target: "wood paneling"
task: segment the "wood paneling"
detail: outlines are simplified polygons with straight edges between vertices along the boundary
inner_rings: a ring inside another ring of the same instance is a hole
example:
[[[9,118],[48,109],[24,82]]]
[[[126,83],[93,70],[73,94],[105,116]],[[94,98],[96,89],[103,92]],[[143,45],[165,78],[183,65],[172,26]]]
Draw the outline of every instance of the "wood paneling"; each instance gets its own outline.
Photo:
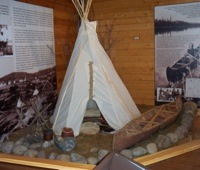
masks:
[[[136,104],[143,104],[154,105],[154,84],[155,78],[154,74],[155,68],[155,56],[154,49],[155,45],[154,40],[154,10],[155,6],[162,5],[169,5],[181,3],[197,2],[193,0],[145,0],[141,1],[125,0],[93,0],[92,9],[90,14],[90,18],[98,21],[98,26],[97,31],[100,40],[102,44],[108,53],[119,75],[129,91]]]

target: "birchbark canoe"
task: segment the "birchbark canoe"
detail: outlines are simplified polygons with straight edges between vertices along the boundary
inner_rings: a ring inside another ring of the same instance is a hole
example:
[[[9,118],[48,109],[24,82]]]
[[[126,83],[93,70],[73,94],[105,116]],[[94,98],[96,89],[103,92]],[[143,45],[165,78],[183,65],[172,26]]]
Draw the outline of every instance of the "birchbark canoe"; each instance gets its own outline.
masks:
[[[135,118],[129,122],[121,129],[114,134],[112,144],[112,149],[116,151],[120,151],[124,149],[128,148],[141,141],[147,138],[151,135],[159,131],[157,130],[163,129],[167,126],[175,121],[181,112],[182,106],[182,101],[181,97],[177,97],[176,101],[158,106],[155,107],[143,113],[139,117]]]

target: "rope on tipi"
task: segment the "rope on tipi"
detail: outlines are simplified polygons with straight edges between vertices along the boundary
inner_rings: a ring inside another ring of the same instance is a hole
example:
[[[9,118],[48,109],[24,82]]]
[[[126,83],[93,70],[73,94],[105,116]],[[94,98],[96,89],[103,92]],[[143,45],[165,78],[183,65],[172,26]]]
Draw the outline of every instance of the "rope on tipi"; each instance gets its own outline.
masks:
[[[90,75],[89,86],[90,87],[89,90],[89,99],[91,100],[93,97],[93,63],[91,60],[89,63],[89,71]]]
[[[72,0],[73,3],[78,12],[78,13],[82,20],[83,19],[87,19],[88,18],[89,10],[91,6],[92,0],[87,0],[86,6],[85,7],[85,2],[86,0]]]

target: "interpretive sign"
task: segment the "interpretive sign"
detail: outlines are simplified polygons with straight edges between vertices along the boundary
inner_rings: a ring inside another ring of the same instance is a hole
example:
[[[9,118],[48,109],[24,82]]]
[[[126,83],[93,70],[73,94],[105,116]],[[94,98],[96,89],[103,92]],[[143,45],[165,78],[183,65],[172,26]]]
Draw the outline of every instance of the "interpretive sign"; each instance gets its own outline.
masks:
[[[200,96],[191,96],[188,98],[188,91],[186,80],[188,78],[200,78],[200,38],[200,15],[199,11],[200,7],[200,2],[196,2],[194,3],[178,4],[174,5],[160,6],[155,7],[155,88],[156,104],[163,102],[167,102],[174,101],[177,95],[182,94],[186,100],[191,100],[198,101]],[[192,87],[191,82],[189,87]],[[199,82],[196,79],[195,82]]]
[[[44,107],[45,103],[52,103],[53,98],[56,88],[55,66],[54,43],[54,32],[53,13],[53,9],[32,5],[11,0],[0,0],[0,135],[7,132],[21,128],[29,124],[31,119],[34,117],[35,112],[32,106],[34,102],[37,106],[39,111]]]

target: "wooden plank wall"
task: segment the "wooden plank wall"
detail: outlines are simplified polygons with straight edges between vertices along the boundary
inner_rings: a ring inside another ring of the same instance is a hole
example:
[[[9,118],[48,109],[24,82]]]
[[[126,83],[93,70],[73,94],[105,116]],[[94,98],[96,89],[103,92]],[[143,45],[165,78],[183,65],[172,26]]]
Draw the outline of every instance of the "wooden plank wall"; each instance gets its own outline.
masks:
[[[45,7],[52,8],[54,12],[54,25],[55,45],[56,64],[57,80],[58,91],[61,87],[68,63],[73,49],[77,34],[78,15],[71,0],[20,0],[20,2],[23,2],[35,5],[37,5]]]
[[[132,0],[93,0],[92,8],[90,12],[90,16],[91,20],[98,20],[98,30],[97,30],[100,40],[107,51],[117,71],[127,88],[130,93],[136,104],[154,105],[154,72],[155,68],[154,61],[155,63],[154,50],[154,7],[161,5],[169,5],[173,4],[191,2],[196,2],[193,0],[140,0],[136,1]]]
[[[155,67],[154,48],[154,7],[161,5],[168,5],[181,3],[194,2],[199,0],[141,0],[136,1],[132,0],[93,0],[92,6],[90,10],[89,20],[98,20],[98,26],[97,31],[100,40],[110,57],[119,75],[130,93],[136,104],[154,105],[154,79],[155,81],[154,72]],[[58,90],[60,89],[73,46],[77,32],[77,14],[71,0],[22,0],[20,1],[42,6],[49,7],[54,9],[55,35],[56,57]]]

